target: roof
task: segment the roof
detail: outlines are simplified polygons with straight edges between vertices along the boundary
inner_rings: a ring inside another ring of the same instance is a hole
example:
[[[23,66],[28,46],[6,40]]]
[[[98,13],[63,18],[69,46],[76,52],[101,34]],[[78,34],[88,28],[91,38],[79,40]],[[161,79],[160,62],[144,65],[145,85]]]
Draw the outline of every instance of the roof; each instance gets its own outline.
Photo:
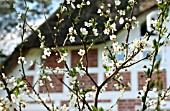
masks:
[[[91,0],[91,6],[85,6],[83,10],[80,18],[78,22],[78,24],[76,24],[76,28],[78,29],[81,27],[83,27],[84,22],[89,20],[94,17],[98,24],[97,27],[100,31],[104,28],[103,21],[104,21],[107,19],[98,15],[100,14],[97,14],[97,11],[101,4],[101,1],[97,0]],[[58,9],[47,21],[50,27],[51,33],[50,32],[45,21],[39,28],[44,36],[46,37],[46,45],[49,46],[53,46],[54,44],[52,37],[56,32],[57,31],[53,28],[56,27],[57,18],[56,15],[59,11]],[[72,26],[72,24],[67,14],[65,12],[62,17],[64,20],[60,25],[59,29],[59,33],[57,33],[57,44],[58,46],[62,46],[68,32],[68,28]],[[135,16],[137,16],[148,9],[149,9],[155,6],[156,3],[155,0],[138,0],[139,3],[135,6],[134,13]],[[28,39],[28,41],[25,45],[26,48],[35,47],[39,47],[40,45],[40,43],[38,39],[37,34],[33,33],[32,34]],[[82,43],[79,37],[76,37],[76,42],[71,44],[68,40],[66,43],[66,45],[81,45]],[[121,0],[122,2],[120,6],[117,8],[122,9],[123,9],[127,6],[128,2],[127,2],[129,0],[126,0],[126,3],[124,0]],[[78,10],[76,9],[70,12],[74,15],[72,16],[76,17],[78,14]],[[112,16],[112,18],[114,18],[116,12],[114,8],[113,9],[111,14]],[[105,0],[106,2],[112,4],[110,5],[114,6],[114,2],[111,0]],[[119,24],[117,24],[117,30],[119,31],[123,26]],[[102,42],[101,38],[100,40],[99,38],[95,43],[97,44]],[[110,38],[108,36],[104,36],[104,39],[107,40]],[[89,41],[90,40],[95,37],[88,37]],[[125,15],[128,16],[129,14]],[[77,2],[76,3],[77,5]]]
[[[105,21],[107,19],[103,17],[98,16],[100,15],[96,13],[98,9],[99,6],[100,8],[101,0],[90,0],[90,1],[92,5],[84,7],[79,21],[77,25],[76,26],[78,30],[81,27],[83,27],[84,21],[87,21],[92,18],[96,18],[94,19],[99,23],[97,26],[100,32],[104,28],[103,21]],[[56,25],[57,18],[56,15],[59,11],[58,9],[53,15],[49,17],[47,21],[50,27],[51,33],[50,32],[48,29],[46,22],[45,22],[38,28],[46,38],[45,40],[45,44],[48,46],[54,46],[54,44],[53,40],[51,36],[55,34],[56,32],[56,30],[54,28]],[[66,37],[66,35],[68,32],[68,28],[71,27],[72,24],[66,13],[65,12],[62,16],[62,17],[64,20],[60,25],[59,32],[57,35],[57,45],[61,47]],[[134,14],[135,16],[139,16],[140,15],[147,10],[151,9],[155,7],[156,7],[156,1],[154,0],[138,0],[138,4],[136,6],[135,4]],[[17,46],[14,51],[8,58],[4,63],[5,68],[5,72],[9,72],[9,69],[15,65],[16,63],[17,65],[17,59],[19,56],[19,44],[18,48]],[[29,41],[25,43],[23,48],[26,49],[27,49],[40,46],[40,43],[37,34],[33,33],[27,38],[28,40]],[[66,45],[80,45],[82,44],[80,38],[78,37],[76,37],[76,42],[72,44],[70,43],[72,42],[68,41],[67,40]],[[122,2],[120,6],[117,8],[122,9],[126,7],[128,3],[126,2],[129,0],[125,0],[127,1],[121,0]],[[117,31],[116,33],[120,31],[122,29],[123,25],[121,25],[117,24]],[[105,0],[106,3],[110,3],[113,7],[114,6],[114,2],[111,0]],[[76,17],[78,13],[77,14],[77,9],[76,9],[72,11],[73,16]],[[95,44],[99,44],[102,43],[103,40],[99,39],[95,42]],[[116,13],[113,9],[111,14],[114,19]],[[109,37],[107,36],[103,36],[106,41],[109,40]],[[91,40],[92,38],[93,37],[88,37],[88,40]],[[76,4],[81,1],[77,0],[76,0]],[[125,15],[128,16],[129,16],[129,14]]]

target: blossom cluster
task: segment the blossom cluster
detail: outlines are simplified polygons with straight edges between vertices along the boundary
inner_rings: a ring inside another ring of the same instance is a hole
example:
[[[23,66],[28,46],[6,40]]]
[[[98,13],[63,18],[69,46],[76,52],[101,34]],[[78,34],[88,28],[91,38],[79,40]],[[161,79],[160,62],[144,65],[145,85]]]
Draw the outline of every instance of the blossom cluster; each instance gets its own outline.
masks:
[[[2,79],[4,80],[0,81],[0,88],[4,90],[7,90],[8,88],[9,93],[8,91],[8,96],[6,97],[1,97],[0,100],[0,109],[3,110],[7,110],[12,111],[20,109],[18,108],[24,109],[26,106],[26,101],[25,97],[29,94],[30,94],[30,89],[29,91],[28,86],[21,78],[9,77],[11,78],[7,77],[6,77],[4,73],[2,73]]]
[[[69,33],[68,35],[70,36],[69,39],[71,43],[75,42],[75,35],[77,35],[77,34],[76,30],[72,27],[71,27],[68,29]]]

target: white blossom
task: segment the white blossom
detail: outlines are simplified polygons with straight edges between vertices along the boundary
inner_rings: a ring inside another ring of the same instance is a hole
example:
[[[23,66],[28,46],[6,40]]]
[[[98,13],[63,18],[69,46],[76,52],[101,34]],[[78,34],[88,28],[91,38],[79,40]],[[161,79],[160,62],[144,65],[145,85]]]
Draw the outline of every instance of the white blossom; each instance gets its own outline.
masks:
[[[162,3],[162,0],[156,0],[158,4]]]
[[[111,7],[111,4],[110,3],[106,6]]]
[[[118,12],[121,16],[126,14],[125,10],[118,10]]]
[[[112,40],[116,39],[116,35],[112,34],[111,36],[110,34],[110,40]]]
[[[76,67],[76,70],[82,78],[83,75],[84,77],[85,71],[82,70],[78,67]]]
[[[18,15],[17,19],[21,19],[22,15],[21,13],[18,13]]]
[[[16,101],[16,97],[15,94],[11,94],[11,98],[14,103]]]
[[[32,59],[30,62],[30,66],[33,66],[34,65],[34,61]]]
[[[52,71],[56,74],[61,70],[59,67],[57,67]]]
[[[116,23],[114,23],[110,25],[110,29],[113,31],[111,32],[116,31],[117,31],[116,27]]]
[[[87,27],[91,27],[93,24],[92,23],[84,22],[85,26]]]
[[[117,90],[122,89],[124,87],[120,84],[114,84],[114,86],[116,89]]]
[[[124,22],[124,20],[122,16],[119,20],[119,24],[123,24]]]
[[[118,42],[113,42],[115,43],[112,43],[113,50],[116,52],[120,52],[121,47],[119,46]]]
[[[74,29],[72,28],[74,27],[70,27],[68,30],[69,30],[69,33],[72,33]]]
[[[115,0],[115,5],[118,6],[122,3],[121,2],[120,0]]]
[[[153,91],[156,92],[157,90],[157,88],[153,88]]]
[[[110,14],[110,9],[106,10],[106,13],[109,14]]]
[[[73,76],[69,76],[69,78],[70,82],[74,84],[77,79],[77,76],[71,77]]]
[[[144,39],[141,40],[135,39],[132,44],[129,45],[130,49],[139,48],[145,46],[149,46],[150,44]]]
[[[104,34],[109,35],[110,31],[110,29],[109,28],[105,28],[104,33]]]
[[[42,48],[42,50],[45,46],[43,42],[40,43],[40,48]]]
[[[4,107],[3,109],[3,106],[0,106],[0,111],[3,111]]]
[[[75,37],[74,36],[70,36],[69,39],[71,43],[75,42]]]
[[[134,3],[136,1],[134,0],[129,0],[130,3]]]
[[[41,86],[45,85],[44,84],[42,80],[39,80],[39,85]]]
[[[116,64],[117,67],[121,66],[123,62],[122,60],[119,60]],[[119,55],[120,52],[121,51],[117,52]]]
[[[120,76],[118,79],[118,81],[123,81],[123,76]]]
[[[129,82],[127,83],[128,87],[131,87],[131,83]]]
[[[70,3],[75,2],[75,0],[66,0],[67,4],[72,4]]]
[[[132,20],[134,20],[135,22],[136,18],[135,15],[134,17],[133,15]]]
[[[76,8],[74,4],[72,3],[71,2],[71,6],[74,10]]]
[[[61,11],[63,12],[67,10],[68,9],[64,6],[63,5]]]
[[[49,76],[47,76],[48,81],[52,81],[51,77]]]
[[[101,5],[100,8],[103,9],[104,9],[104,5]]]
[[[44,55],[42,55],[42,58],[44,59],[48,58]]]
[[[113,74],[113,70],[109,70],[109,71],[105,73],[105,74],[107,78],[111,76]],[[110,67],[110,64],[109,65]],[[112,66],[113,68],[113,65]]]
[[[105,63],[105,66],[108,62],[108,52],[107,51],[103,51],[102,54],[102,59],[104,65]]]
[[[22,26],[22,24],[18,24],[16,27],[17,30],[21,30]]]
[[[85,50],[83,49],[79,49],[78,55],[79,54],[81,56],[83,56],[85,54]]]
[[[102,10],[101,9],[98,9],[97,13],[100,13],[98,14],[102,13]]]
[[[143,86],[143,91],[146,92],[147,88],[146,86]]]
[[[94,35],[97,36],[98,36],[98,30],[94,28],[95,29],[92,29]]]
[[[50,48],[44,48],[44,53],[43,51],[44,55],[45,55],[49,57],[51,54]]]
[[[87,35],[88,34],[88,30],[87,32],[86,28],[82,28],[81,26],[80,31],[82,34],[83,35]]]
[[[82,6],[79,4],[77,4],[77,8],[81,8]]]
[[[101,92],[105,92],[107,87],[109,86],[106,84],[102,87]]]
[[[151,20],[151,23],[153,27],[157,27],[158,21],[156,20]]]
[[[19,57],[18,60],[18,64],[22,64],[20,63],[26,64],[27,63],[25,59],[25,57]]]
[[[160,103],[161,105],[165,106],[166,104],[165,100],[161,100]]]
[[[10,103],[6,104],[6,109],[7,107],[9,111],[14,111],[14,109],[18,106],[14,103],[12,102],[8,102]]]
[[[50,83],[50,87],[53,88],[54,88],[54,87],[53,83]]]
[[[61,111],[68,111],[69,109],[70,108],[66,106],[66,105],[65,103],[62,107],[61,105],[61,109],[60,107]]]
[[[60,60],[59,58],[58,63],[61,63],[62,61],[66,61],[66,58],[68,54],[67,52],[62,54]]]
[[[87,1],[86,4],[89,5],[90,5],[90,1]]]

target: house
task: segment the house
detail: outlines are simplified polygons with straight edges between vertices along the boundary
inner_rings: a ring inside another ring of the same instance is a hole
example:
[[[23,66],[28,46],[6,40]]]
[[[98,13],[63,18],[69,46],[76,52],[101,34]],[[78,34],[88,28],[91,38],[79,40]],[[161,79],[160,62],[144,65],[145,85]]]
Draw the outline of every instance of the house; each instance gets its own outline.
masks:
[[[114,107],[113,111],[134,111],[141,107],[141,100],[137,99],[138,93],[143,87],[145,84],[145,80],[146,78],[144,73],[143,64],[149,65],[149,60],[144,60],[144,61],[128,69],[129,71],[121,70],[120,75],[122,75],[124,79],[122,80],[126,83],[130,82],[131,87],[127,88],[123,96]],[[149,23],[148,21],[151,20],[157,9],[155,0],[144,0],[146,1],[139,0],[139,5],[135,6],[135,10],[134,13],[139,21],[139,27],[138,27],[131,31],[130,36],[130,41],[134,40],[137,37],[142,38],[147,30]],[[42,53],[42,49],[39,48],[40,44],[38,37],[34,33],[28,38],[28,42],[24,44],[23,51],[23,55],[25,56],[28,63],[32,60],[36,60],[39,63],[44,62],[46,66],[53,67],[51,68],[60,67],[61,69],[65,69],[64,64],[60,63],[60,64],[56,62],[56,58],[55,54],[50,54],[52,55],[45,60],[41,59]],[[102,65],[102,53],[104,45],[102,40],[97,40],[94,45],[92,49],[88,51],[89,61],[89,72],[94,80],[99,84],[105,79],[106,79],[105,74],[105,70]],[[47,71],[52,79],[52,82],[55,88],[49,88],[49,92],[51,96],[53,102],[58,105],[68,104],[68,97],[67,95],[69,90],[56,78],[52,75],[50,71]],[[163,83],[163,87],[166,88],[170,86],[170,71],[169,67],[170,65],[170,61],[168,58],[170,55],[169,45],[165,46],[167,47],[163,47],[159,53],[158,58],[162,58],[161,65],[161,76]],[[106,109],[110,107],[110,105],[114,105],[118,96],[121,93],[115,89],[114,84],[116,82],[110,81],[107,88],[105,92],[100,94],[99,101],[99,105],[101,105]],[[72,44],[68,40],[65,47],[68,51],[68,55],[67,60],[68,67],[75,67],[80,57],[77,53],[79,49],[83,47],[80,39],[76,38],[76,42]],[[4,71],[10,76],[20,76],[19,73],[20,66],[17,65],[19,54],[19,48],[17,47],[10,57],[9,57],[5,63],[4,62],[5,67]],[[54,46],[53,40],[50,36],[55,34],[57,31],[53,28],[56,26],[56,22],[57,18],[55,14],[59,12],[57,10],[48,20],[49,25],[52,33],[49,32],[45,22],[38,28],[42,31],[42,35],[47,36],[45,41],[47,46]],[[29,64],[25,65],[27,79],[34,85],[40,76],[41,75],[37,73],[40,69],[36,63],[31,66]],[[61,47],[65,39],[68,29],[71,25],[70,19],[67,19],[68,16],[64,15],[65,21],[61,24],[60,31],[57,37],[57,44]],[[82,17],[82,21],[78,21],[83,24],[85,18],[90,18],[94,17],[96,20],[100,17],[96,14],[98,5],[99,6],[100,2],[96,0],[90,2],[96,2],[94,7],[90,8],[87,8],[82,12],[85,17]],[[31,111],[43,111],[43,106],[36,103],[30,98],[27,98],[29,104],[26,108],[26,110]],[[122,29],[123,25],[118,25],[116,34],[118,38],[115,40],[119,42],[124,41],[126,31]],[[78,77],[80,82],[84,82],[84,85],[81,86],[82,88],[91,87],[95,84],[86,76]],[[35,89],[43,98],[48,96],[46,92],[46,87],[35,85]],[[69,81],[66,75],[58,74],[59,78],[61,78],[66,84],[70,85]],[[138,55],[138,59],[139,58],[145,57],[147,52],[148,52],[152,49],[148,49]],[[162,107],[162,109],[169,110],[170,108],[170,101],[167,99],[167,105]],[[104,36],[105,41],[106,40],[107,44],[111,44],[111,41],[109,41],[109,37]],[[121,8],[125,7],[128,2],[122,2]],[[117,57],[121,60],[123,57],[121,54]],[[155,38],[158,36],[153,34],[151,38]],[[168,21],[167,25],[170,30],[170,24]],[[89,98],[89,103],[94,101]],[[101,22],[105,18],[100,18]],[[99,26],[100,30],[102,30],[102,26]],[[155,74],[152,79],[156,78]],[[107,0],[108,3],[111,0]],[[154,93],[152,96],[155,97]],[[78,25],[79,28],[82,27]],[[91,40],[91,38],[88,39]]]

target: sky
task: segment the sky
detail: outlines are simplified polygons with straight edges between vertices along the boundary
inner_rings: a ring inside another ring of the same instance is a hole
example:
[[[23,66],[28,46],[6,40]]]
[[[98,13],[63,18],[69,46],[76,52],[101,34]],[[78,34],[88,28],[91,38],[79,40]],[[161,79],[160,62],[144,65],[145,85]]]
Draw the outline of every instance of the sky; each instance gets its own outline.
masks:
[[[18,37],[18,35],[21,35],[19,30],[15,30],[10,33],[6,33],[6,35],[3,35],[3,40],[0,40],[0,50],[2,50],[2,52],[6,55],[10,55],[14,50],[17,45],[21,43],[21,37]],[[52,2],[52,4],[46,8],[51,8],[51,9],[48,15],[47,16],[46,14],[47,18],[55,12],[59,7],[59,0],[51,0]],[[30,24],[28,25],[33,25],[40,26],[45,20],[44,16],[43,15],[42,13],[40,16],[41,17],[36,18],[38,19],[26,21]],[[26,38],[32,33],[28,31],[25,35],[25,39]],[[28,7],[32,8],[35,4],[35,3],[31,4],[27,4],[28,6]],[[18,10],[21,12],[22,12],[22,10]]]

